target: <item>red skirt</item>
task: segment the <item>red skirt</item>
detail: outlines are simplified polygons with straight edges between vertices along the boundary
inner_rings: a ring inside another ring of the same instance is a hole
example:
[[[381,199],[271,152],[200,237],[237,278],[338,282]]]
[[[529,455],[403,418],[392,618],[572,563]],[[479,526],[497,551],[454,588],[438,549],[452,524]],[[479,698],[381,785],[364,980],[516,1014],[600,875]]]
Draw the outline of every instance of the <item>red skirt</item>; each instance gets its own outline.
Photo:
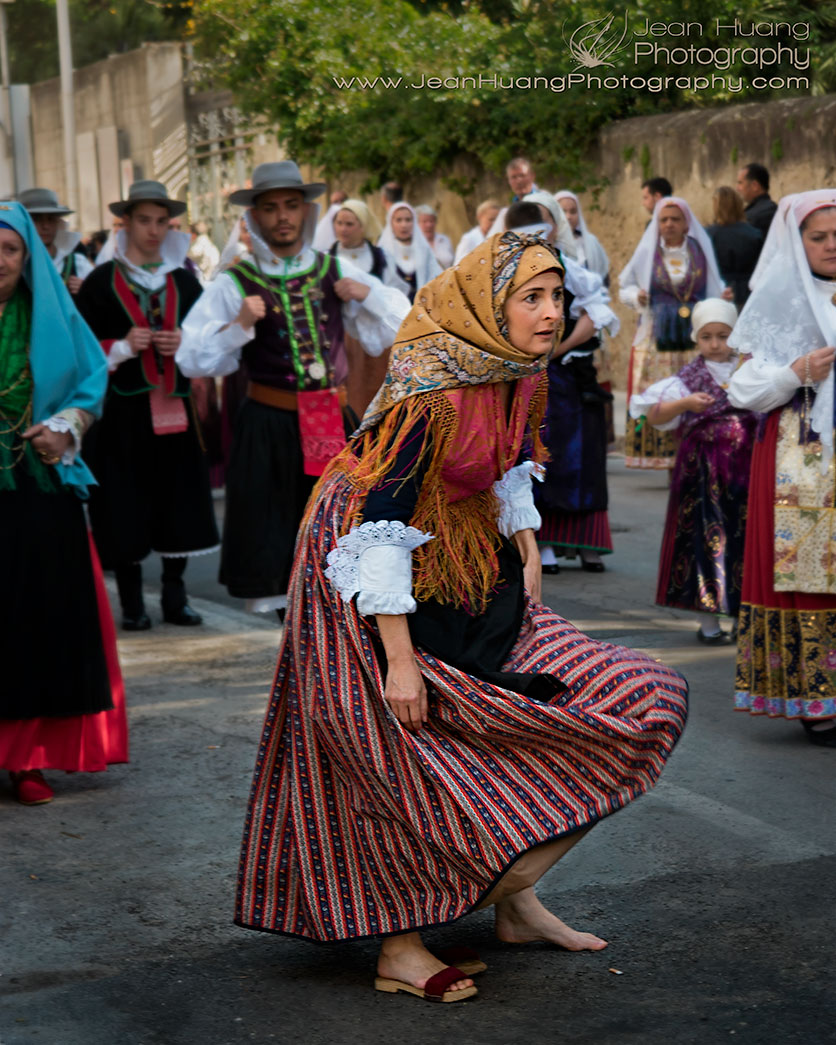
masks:
[[[756,714],[792,718],[828,718],[836,715],[836,596],[774,591],[774,513],[776,449],[781,408],[769,414],[762,440],[755,444],[752,462],[738,638],[735,708]]]
[[[51,769],[88,772],[104,770],[110,764],[128,762],[128,737],[124,685],[117,653],[116,633],[98,556],[91,537],[88,533],[100,626],[111,687],[113,708],[95,714],[0,720],[0,766],[13,772],[35,769]]]
[[[556,554],[560,555],[567,551],[573,552],[577,549],[591,550],[600,554],[612,554],[613,548],[607,510],[580,512],[563,511],[540,506],[541,526],[536,535],[538,544],[553,546]]]

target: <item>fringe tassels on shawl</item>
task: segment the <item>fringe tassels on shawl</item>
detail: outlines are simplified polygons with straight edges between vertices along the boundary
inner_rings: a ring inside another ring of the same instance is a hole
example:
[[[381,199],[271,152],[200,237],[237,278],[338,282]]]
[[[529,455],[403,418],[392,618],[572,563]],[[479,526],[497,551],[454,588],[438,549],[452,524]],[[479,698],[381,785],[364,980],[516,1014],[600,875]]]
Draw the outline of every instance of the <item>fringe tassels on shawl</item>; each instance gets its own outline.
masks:
[[[420,468],[425,469],[421,491],[411,525],[437,538],[413,551],[414,596],[418,601],[436,600],[462,608],[474,615],[484,612],[498,578],[497,553],[502,541],[497,528],[499,506],[492,489],[449,503],[441,470],[452,449],[458,430],[458,418],[453,404],[443,390],[410,397],[392,406],[375,429],[364,433],[350,444],[330,463],[308,503],[314,504],[320,486],[336,474],[346,475],[358,494],[353,510],[344,522],[343,534],[360,523],[366,495],[387,477],[405,440],[417,423],[428,422],[428,437],[416,458],[412,471],[403,478],[404,482]],[[532,439],[532,457],[539,462],[547,456],[539,434],[546,406],[547,384],[544,376],[531,400],[528,417]]]

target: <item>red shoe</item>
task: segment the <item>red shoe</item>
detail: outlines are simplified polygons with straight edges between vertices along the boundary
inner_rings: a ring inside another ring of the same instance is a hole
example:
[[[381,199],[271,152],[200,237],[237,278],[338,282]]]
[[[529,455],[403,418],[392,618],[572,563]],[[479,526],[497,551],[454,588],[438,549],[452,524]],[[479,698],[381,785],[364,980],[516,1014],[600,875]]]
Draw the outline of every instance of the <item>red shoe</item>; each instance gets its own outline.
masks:
[[[16,799],[22,804],[29,805],[47,804],[54,798],[54,791],[46,782],[40,770],[29,770],[11,774]]]

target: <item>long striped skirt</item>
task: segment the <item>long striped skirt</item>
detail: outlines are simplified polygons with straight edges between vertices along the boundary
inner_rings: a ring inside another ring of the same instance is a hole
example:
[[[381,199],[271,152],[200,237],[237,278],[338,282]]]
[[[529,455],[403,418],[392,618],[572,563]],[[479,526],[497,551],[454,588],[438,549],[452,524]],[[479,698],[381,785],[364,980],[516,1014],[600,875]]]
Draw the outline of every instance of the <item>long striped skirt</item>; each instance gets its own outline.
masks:
[[[474,909],[517,858],[535,846],[568,835],[623,807],[653,785],[685,725],[688,689],[682,677],[645,654],[591,640],[547,608],[529,602],[518,639],[504,670],[556,674],[568,688],[544,704],[471,676],[417,649],[415,654],[429,693],[430,723],[416,735],[405,730],[385,703],[381,644],[373,622],[336,596],[323,572],[347,513],[357,505],[346,478],[336,477],[323,484],[298,540],[289,594],[288,620],[258,755],[244,830],[235,918],[238,925],[320,942],[399,933],[449,922]]]

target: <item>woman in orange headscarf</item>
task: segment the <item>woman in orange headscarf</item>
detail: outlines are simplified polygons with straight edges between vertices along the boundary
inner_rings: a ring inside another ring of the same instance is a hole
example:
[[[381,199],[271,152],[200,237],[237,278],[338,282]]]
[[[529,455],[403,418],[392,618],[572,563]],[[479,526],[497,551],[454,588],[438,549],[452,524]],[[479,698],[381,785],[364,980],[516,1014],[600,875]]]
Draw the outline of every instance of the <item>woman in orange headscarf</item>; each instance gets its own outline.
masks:
[[[325,942],[385,935],[378,965],[377,990],[411,992],[434,1001],[458,1001],[476,992],[469,975],[486,967],[474,956],[451,967],[424,947],[417,930],[455,920],[469,911],[495,903],[497,934],[506,941],[548,940],[572,950],[603,948],[606,941],[571,929],[540,905],[532,886],[592,825],[653,785],[684,724],[687,688],[680,676],[644,655],[590,640],[539,602],[540,562],[533,534],[540,522],[531,497],[531,475],[542,452],[538,432],[545,404],[545,367],[562,327],[562,265],[559,254],[537,237],[505,233],[493,237],[421,289],[396,341],[385,381],[347,448],[333,461],[314,492],[298,540],[289,595],[288,620],[253,782],[241,859],[236,920],[242,926]]]

